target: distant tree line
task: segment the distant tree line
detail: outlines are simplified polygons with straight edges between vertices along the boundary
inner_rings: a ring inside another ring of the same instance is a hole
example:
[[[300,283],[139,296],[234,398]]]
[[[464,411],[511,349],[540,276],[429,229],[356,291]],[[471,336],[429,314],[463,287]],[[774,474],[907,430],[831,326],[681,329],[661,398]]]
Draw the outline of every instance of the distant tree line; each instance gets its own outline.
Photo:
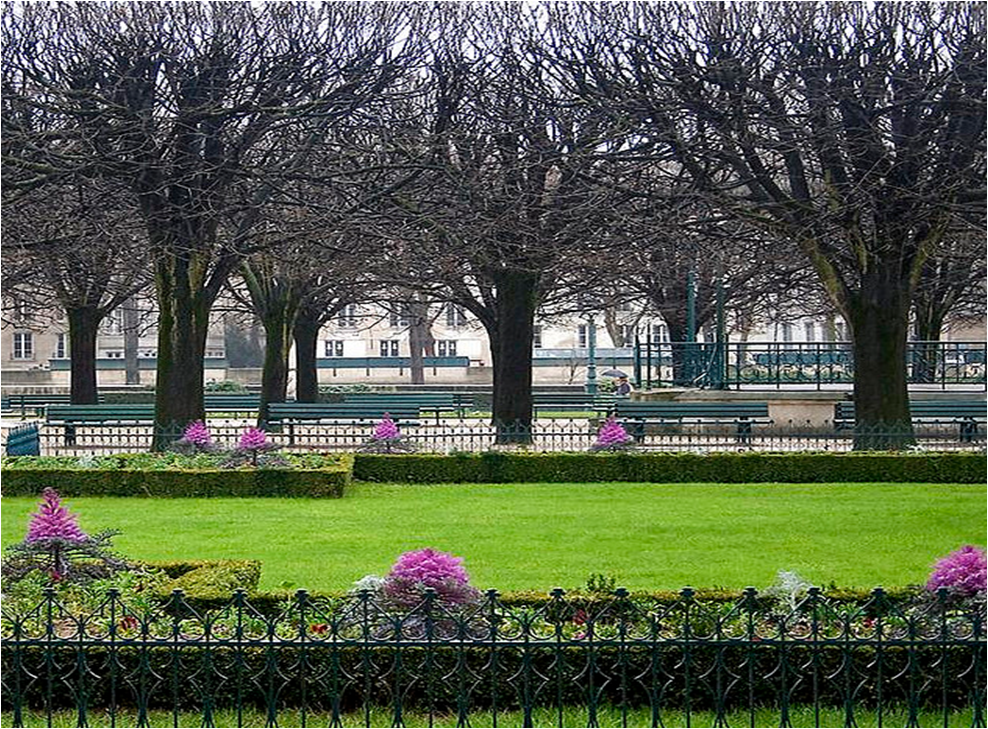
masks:
[[[100,321],[138,291],[153,285],[158,313],[156,448],[163,448],[185,423],[203,417],[203,368],[207,326],[217,297],[229,290],[254,312],[266,332],[262,403],[285,400],[291,346],[297,351],[298,398],[316,398],[316,341],[320,327],[347,304],[376,300],[411,313],[416,361],[431,344],[423,329],[432,302],[450,302],[472,313],[489,335],[493,359],[495,420],[504,424],[500,440],[524,440],[532,419],[531,352],[535,315],[580,311],[635,299],[661,314],[674,340],[687,340],[686,281],[696,282],[697,329],[710,322],[718,288],[738,315],[750,319],[778,300],[815,301],[840,313],[848,324],[856,361],[854,391],[858,422],[898,433],[891,446],[910,440],[905,351],[909,330],[934,341],[952,315],[983,315],[985,252],[985,6],[978,3],[369,3],[4,4],[2,15],[3,207],[5,288],[57,302],[70,322],[73,403],[95,401],[95,340]]]

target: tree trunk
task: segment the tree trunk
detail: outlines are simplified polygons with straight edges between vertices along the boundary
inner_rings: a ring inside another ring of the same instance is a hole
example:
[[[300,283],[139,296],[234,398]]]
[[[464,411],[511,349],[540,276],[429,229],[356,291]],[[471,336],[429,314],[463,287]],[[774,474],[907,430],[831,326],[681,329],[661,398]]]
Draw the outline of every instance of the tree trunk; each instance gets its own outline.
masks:
[[[124,346],[125,379],[126,385],[140,385],[139,355],[139,312],[134,300],[130,298],[121,308]]]
[[[193,270],[201,267],[192,265],[187,257],[167,255],[155,262],[157,302],[159,309],[155,414],[153,450],[165,450],[169,444],[180,437],[185,427],[192,421],[204,419],[203,389],[204,385],[204,356],[207,334],[209,312],[213,301],[205,293]]]
[[[938,373],[944,365],[939,345],[945,317],[945,312],[933,305],[925,302],[918,302],[913,306],[914,318],[914,339],[912,362],[912,378],[915,383],[931,383],[936,382]]]
[[[413,301],[408,304],[409,322],[410,369],[412,384],[425,384],[425,378],[424,357],[429,356],[429,352],[434,351],[434,339],[432,335],[429,319],[428,303],[420,301]]]
[[[293,331],[296,356],[296,402],[315,403],[319,400],[317,357],[318,339],[321,327],[318,314],[313,310],[306,308],[297,315]]]
[[[267,428],[267,408],[270,403],[282,403],[286,401],[288,379],[290,350],[295,319],[295,308],[288,303],[280,301],[270,307],[262,320],[265,331],[265,354],[262,378],[258,422],[258,427]]]
[[[75,404],[98,404],[97,374],[96,363],[98,330],[102,317],[95,307],[71,307],[66,310],[69,328],[70,378],[70,403]]]
[[[847,303],[848,323],[851,329],[854,360],[855,449],[901,449],[914,442],[908,399],[906,350],[908,332],[909,287],[888,274],[889,267],[878,266],[875,274],[863,278],[860,291]]]
[[[496,444],[512,443],[527,444],[532,442],[532,348],[535,314],[538,301],[538,275],[525,271],[500,271],[495,278],[497,294],[497,329],[492,338],[494,380],[493,417],[496,429]]]

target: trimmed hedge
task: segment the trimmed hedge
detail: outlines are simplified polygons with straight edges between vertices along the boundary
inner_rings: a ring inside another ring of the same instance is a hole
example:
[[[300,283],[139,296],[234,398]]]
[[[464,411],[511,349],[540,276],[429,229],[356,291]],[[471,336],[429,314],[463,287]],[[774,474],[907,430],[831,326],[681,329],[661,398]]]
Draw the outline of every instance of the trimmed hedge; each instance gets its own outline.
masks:
[[[287,605],[297,600],[298,590],[280,590],[253,592],[247,596],[248,603],[261,614],[272,617],[281,614]],[[498,603],[513,609],[543,609],[555,599],[549,591],[528,590],[498,593]],[[233,592],[233,588],[224,591],[208,589],[188,590],[183,598],[196,610],[215,610],[229,604]],[[609,595],[576,590],[565,592],[564,602],[572,609],[583,609],[590,612],[614,601]],[[692,598],[700,604],[736,604],[743,600],[743,590],[712,589],[696,589]],[[840,604],[861,605],[873,599],[872,590],[830,587],[821,592],[826,598]],[[629,591],[630,598],[652,600],[663,605],[673,605],[683,598],[677,590]],[[921,587],[885,587],[886,597],[893,602],[913,600],[924,591]],[[348,596],[346,591],[306,591],[308,600],[318,602],[325,600],[332,604]],[[758,598],[763,603],[769,599],[760,594]]]
[[[181,589],[188,598],[210,600],[221,605],[229,601],[235,589],[256,590],[260,579],[262,562],[254,560],[212,560],[210,561],[180,561],[160,562],[156,561],[144,562],[147,566],[163,570],[172,580],[162,592],[162,597],[170,596],[172,590]]]
[[[160,470],[120,468],[114,469],[24,468],[3,468],[3,493],[7,496],[35,496],[45,487],[52,487],[64,496],[91,496],[206,497],[215,496],[340,498],[351,481],[351,463],[346,458],[338,466],[315,469],[178,469]]]
[[[478,454],[435,455],[417,454],[388,455],[355,454],[352,477],[364,481],[411,483],[581,483],[604,482],[671,483],[711,482],[738,483],[774,482],[787,483],[889,482],[916,483],[985,483],[986,461],[984,454],[969,452],[919,453],[874,452],[848,453],[769,453],[757,452],[694,454],[690,453],[523,453],[489,452]]]

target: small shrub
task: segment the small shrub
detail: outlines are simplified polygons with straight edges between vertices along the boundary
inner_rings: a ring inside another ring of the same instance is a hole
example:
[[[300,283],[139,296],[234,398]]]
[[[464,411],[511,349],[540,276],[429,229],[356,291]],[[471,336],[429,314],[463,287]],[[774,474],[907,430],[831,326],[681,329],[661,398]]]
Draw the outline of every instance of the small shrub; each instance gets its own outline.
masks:
[[[236,468],[248,465],[257,468],[287,468],[292,466],[284,457],[271,452],[277,449],[277,445],[267,440],[267,435],[265,431],[254,427],[250,427],[240,435],[237,447],[223,465],[228,468]]]
[[[218,445],[213,442],[211,434],[206,424],[199,419],[188,424],[183,433],[183,437],[171,445],[172,450],[181,453],[191,455],[199,453],[212,453],[219,450]]]
[[[632,444],[631,436],[627,432],[622,425],[615,420],[614,416],[610,416],[605,421],[598,433],[597,439],[590,450],[599,451],[612,451],[628,449]]]
[[[476,602],[481,594],[469,584],[469,576],[462,565],[463,558],[429,548],[405,552],[398,559],[385,579],[382,592],[387,601],[399,607],[412,608],[423,600],[426,589],[430,588],[436,591],[439,602],[446,606],[456,606]]]
[[[971,597],[977,593],[986,591],[986,551],[972,545],[966,545],[937,561],[927,583],[927,589],[931,591],[946,588],[959,597]]]
[[[361,448],[362,452],[381,453],[396,453],[409,452],[413,450],[413,446],[404,439],[397,425],[391,418],[389,413],[385,412],[382,418],[376,425],[370,441]]]
[[[80,582],[110,575],[117,571],[129,568],[127,562],[111,551],[111,539],[118,532],[108,531],[89,536],[77,525],[77,516],[64,507],[57,492],[51,488],[45,488],[38,512],[33,514],[24,542],[7,547],[2,570],[4,578],[16,581],[36,572],[45,575],[51,583],[70,581]]]

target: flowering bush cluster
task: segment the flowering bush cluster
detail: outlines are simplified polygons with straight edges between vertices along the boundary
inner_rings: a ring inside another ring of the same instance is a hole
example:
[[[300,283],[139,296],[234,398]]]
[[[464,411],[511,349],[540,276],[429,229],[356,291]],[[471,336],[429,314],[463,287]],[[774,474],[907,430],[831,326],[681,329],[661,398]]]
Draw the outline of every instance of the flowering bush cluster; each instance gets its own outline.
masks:
[[[615,420],[614,416],[609,416],[600,429],[596,441],[590,450],[599,451],[607,450],[608,451],[622,450],[632,447],[632,438],[620,423]]]
[[[397,425],[386,411],[381,420],[376,424],[371,438],[360,450],[364,452],[379,453],[392,453],[409,452],[413,450],[412,446],[402,435]]]
[[[45,488],[39,508],[32,516],[25,539],[19,544],[12,545],[5,550],[2,571],[5,578],[16,581],[36,572],[43,574],[51,583],[66,581],[85,581],[98,577],[105,577],[119,570],[128,568],[127,562],[112,552],[110,542],[116,532],[106,531],[93,535],[86,534],[78,525],[76,516],[63,505],[55,489]]]
[[[227,458],[221,465],[230,468],[240,467],[245,465],[275,467],[282,467],[290,465],[283,458],[276,456],[264,456],[264,454],[277,449],[276,444],[268,441],[266,432],[261,428],[250,427],[239,436],[237,447],[228,453]],[[203,421],[197,420],[188,424],[183,433],[183,437],[173,444],[173,450],[189,455],[208,453],[220,454],[222,449],[213,439],[208,427]]]
[[[429,548],[406,552],[401,555],[384,578],[371,575],[363,578],[354,585],[354,591],[368,590],[380,601],[383,607],[402,610],[412,609],[421,604],[425,598],[426,590],[431,589],[436,592],[436,601],[446,609],[476,604],[481,598],[481,592],[470,584],[469,576],[463,565],[463,558]]]
[[[932,592],[945,587],[958,597],[971,597],[986,590],[986,551],[972,545],[966,545],[937,561],[927,583],[927,589]]]
[[[199,419],[188,424],[183,433],[183,437],[173,444],[173,448],[177,451],[190,454],[214,452],[219,448],[212,440],[211,434],[206,424]]]

